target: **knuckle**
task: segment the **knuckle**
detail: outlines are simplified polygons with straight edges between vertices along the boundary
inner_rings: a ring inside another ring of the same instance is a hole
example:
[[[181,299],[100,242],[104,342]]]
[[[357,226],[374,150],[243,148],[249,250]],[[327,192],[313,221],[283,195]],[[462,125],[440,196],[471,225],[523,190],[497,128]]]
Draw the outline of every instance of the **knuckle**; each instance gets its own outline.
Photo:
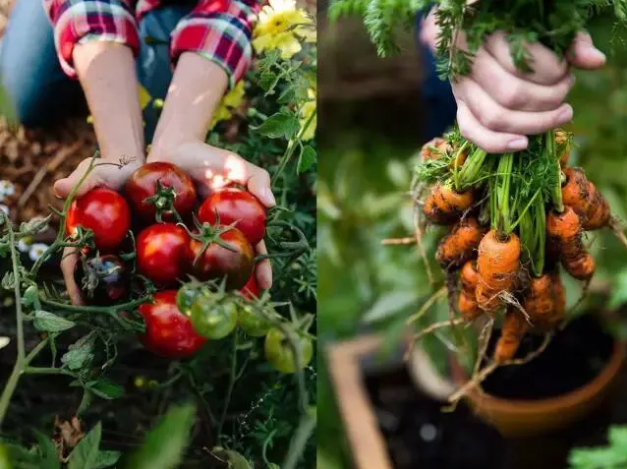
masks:
[[[518,109],[525,100],[523,90],[521,86],[517,84],[510,83],[504,86],[499,87],[496,92],[497,101],[503,106],[510,109]]]
[[[491,130],[501,130],[504,126],[504,114],[501,110],[494,108],[490,109],[487,109],[480,113],[479,118],[482,125]]]

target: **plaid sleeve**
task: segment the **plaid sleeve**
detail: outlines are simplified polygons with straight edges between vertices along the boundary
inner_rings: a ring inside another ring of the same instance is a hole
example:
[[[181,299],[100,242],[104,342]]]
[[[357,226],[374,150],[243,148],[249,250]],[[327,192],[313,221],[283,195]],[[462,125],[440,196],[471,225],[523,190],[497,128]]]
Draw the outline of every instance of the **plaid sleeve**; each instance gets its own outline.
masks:
[[[70,77],[75,77],[76,73],[73,66],[72,54],[76,44],[94,40],[114,42],[129,46],[136,55],[139,50],[140,44],[136,21],[132,13],[130,0],[44,0],[45,9],[54,26],[55,43],[62,68]]]
[[[258,2],[254,0],[201,0],[191,13],[182,20],[172,34],[171,51],[172,58],[175,62],[182,52],[191,51],[198,53],[222,67],[229,77],[229,84],[231,88],[241,79],[246,72],[252,59],[252,47],[251,42],[252,28],[258,9]]]

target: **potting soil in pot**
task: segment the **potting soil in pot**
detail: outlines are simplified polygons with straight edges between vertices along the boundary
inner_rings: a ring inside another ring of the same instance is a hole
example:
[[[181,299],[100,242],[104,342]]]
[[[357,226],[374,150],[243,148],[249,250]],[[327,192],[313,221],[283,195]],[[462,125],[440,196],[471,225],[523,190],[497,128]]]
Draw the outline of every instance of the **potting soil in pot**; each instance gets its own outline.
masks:
[[[512,366],[500,368],[485,380],[483,387],[486,392],[492,395],[510,399],[541,399],[553,397],[575,390],[594,379],[608,362],[614,347],[614,338],[604,330],[596,317],[590,314],[586,314],[573,320],[564,330],[557,333],[543,353],[525,366]],[[517,354],[518,357],[523,357],[539,347],[543,339],[539,336],[527,336]],[[493,338],[492,347],[496,342],[498,336]]]

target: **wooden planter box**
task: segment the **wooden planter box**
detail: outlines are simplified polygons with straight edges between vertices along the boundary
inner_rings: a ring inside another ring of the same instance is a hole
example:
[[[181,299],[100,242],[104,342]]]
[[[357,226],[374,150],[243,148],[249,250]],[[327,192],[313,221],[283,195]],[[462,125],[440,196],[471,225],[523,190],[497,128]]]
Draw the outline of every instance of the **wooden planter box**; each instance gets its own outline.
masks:
[[[337,399],[339,410],[343,421],[353,460],[356,469],[393,469],[384,438],[380,431],[375,414],[365,387],[361,362],[366,357],[376,352],[380,343],[378,336],[367,336],[330,346],[327,351],[329,368]]]

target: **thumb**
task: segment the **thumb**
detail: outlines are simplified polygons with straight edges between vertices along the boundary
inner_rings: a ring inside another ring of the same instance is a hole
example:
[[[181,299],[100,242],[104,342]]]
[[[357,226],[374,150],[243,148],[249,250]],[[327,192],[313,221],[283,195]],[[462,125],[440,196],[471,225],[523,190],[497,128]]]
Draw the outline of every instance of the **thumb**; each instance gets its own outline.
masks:
[[[593,70],[602,67],[606,61],[606,57],[604,53],[597,49],[594,45],[591,37],[588,33],[580,32],[576,36],[574,41],[568,54],[568,60],[575,67],[586,70]]]
[[[53,188],[55,194],[58,198],[63,199],[67,198],[69,194],[80,178],[76,171],[66,178],[60,179],[55,182]],[[80,197],[92,189],[97,186],[97,181],[92,174],[85,180],[77,190],[76,197]]]

